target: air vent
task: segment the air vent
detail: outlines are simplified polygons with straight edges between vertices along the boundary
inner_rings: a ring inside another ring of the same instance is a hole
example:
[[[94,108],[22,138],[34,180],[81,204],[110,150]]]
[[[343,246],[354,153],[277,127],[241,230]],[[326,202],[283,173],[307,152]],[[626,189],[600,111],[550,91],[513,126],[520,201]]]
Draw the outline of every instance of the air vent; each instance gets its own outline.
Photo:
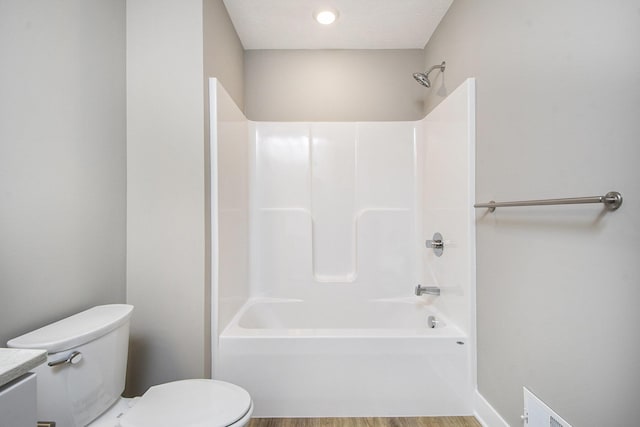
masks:
[[[549,423],[550,427],[565,427],[567,426],[559,422],[552,416],[550,416],[549,419]]]
[[[524,401],[524,412],[523,419],[525,427],[573,427],[563,419],[549,407],[532,393],[525,387],[523,387]]]

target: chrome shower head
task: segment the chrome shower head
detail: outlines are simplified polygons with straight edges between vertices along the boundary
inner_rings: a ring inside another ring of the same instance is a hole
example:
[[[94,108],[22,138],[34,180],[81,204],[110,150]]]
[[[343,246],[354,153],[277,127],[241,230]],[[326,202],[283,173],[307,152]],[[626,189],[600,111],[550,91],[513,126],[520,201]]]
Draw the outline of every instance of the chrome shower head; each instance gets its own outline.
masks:
[[[430,88],[431,84],[429,80],[427,75],[424,73],[414,73],[413,76],[416,81],[420,84],[428,88]]]
[[[416,81],[420,84],[428,88],[432,87],[431,86],[431,83],[428,77],[431,72],[435,69],[439,68],[441,72],[445,72],[446,63],[443,61],[440,65],[436,65],[432,66],[429,70],[423,73],[414,73],[413,76]]]

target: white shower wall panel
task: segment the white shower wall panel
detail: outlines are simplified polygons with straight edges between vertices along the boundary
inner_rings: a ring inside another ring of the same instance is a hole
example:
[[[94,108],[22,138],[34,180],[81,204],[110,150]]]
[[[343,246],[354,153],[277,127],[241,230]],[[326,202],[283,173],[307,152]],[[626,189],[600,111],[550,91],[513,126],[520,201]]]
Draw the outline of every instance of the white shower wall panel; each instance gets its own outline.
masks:
[[[312,260],[311,217],[307,209],[264,209],[260,211],[256,221],[260,227],[258,235],[258,242],[253,253],[256,273],[253,278],[257,289],[253,289],[252,295],[259,296],[302,297],[301,290],[308,286],[312,271]]]
[[[248,121],[224,89],[216,79],[210,79],[210,91],[213,102],[210,107],[211,117],[210,123],[211,177],[211,211],[212,293],[218,297],[217,307],[212,307],[212,329],[224,329],[233,316],[249,297],[249,276],[248,271],[249,253],[249,154],[247,141]]]
[[[295,298],[334,297],[337,289],[344,296],[362,296],[362,287],[366,286],[368,298],[410,296],[418,274],[415,253],[417,207],[416,196],[416,135],[420,124],[412,122],[388,123],[252,123],[253,182],[252,207],[252,295]]]
[[[469,79],[452,93],[422,121],[424,138],[419,146],[423,174],[422,181],[422,214],[423,234],[426,239],[432,239],[433,233],[440,232],[445,240],[444,253],[438,258],[432,250],[421,251],[422,283],[428,286],[439,286],[442,295],[433,301],[435,305],[466,333],[471,335],[474,328],[473,320],[475,293],[475,230],[474,226],[475,214],[472,205],[475,198],[474,188],[475,140],[475,79]]]
[[[318,282],[352,282],[356,277],[356,231],[354,224],[356,185],[356,149],[357,127],[347,123],[323,123],[311,125],[311,215],[313,219],[312,232],[312,250],[314,277]]]
[[[413,273],[415,256],[413,256],[415,234],[413,224],[414,211],[408,209],[366,209],[360,213],[358,224],[358,239],[359,271],[358,282],[366,287],[360,297],[367,299],[390,297],[407,297],[413,295],[415,278]]]
[[[359,132],[357,141],[358,161],[357,167],[358,205],[360,209],[375,208],[395,208],[414,209],[416,172],[415,166],[416,146],[416,134],[419,123],[413,122],[374,122],[360,124],[358,128]]]
[[[310,183],[309,128],[308,124],[292,123],[251,123],[254,149],[255,153],[255,201],[259,209],[310,209],[310,195],[309,191]]]

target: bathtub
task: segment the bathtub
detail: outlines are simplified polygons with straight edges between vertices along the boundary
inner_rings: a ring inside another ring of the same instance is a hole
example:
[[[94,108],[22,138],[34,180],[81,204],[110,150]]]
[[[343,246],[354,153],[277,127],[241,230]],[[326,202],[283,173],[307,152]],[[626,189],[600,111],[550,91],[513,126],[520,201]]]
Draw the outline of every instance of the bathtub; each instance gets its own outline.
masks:
[[[468,336],[420,297],[394,300],[308,302],[300,300],[253,299],[246,303],[220,335],[215,368],[215,377],[235,383],[249,390],[254,402],[256,417],[303,417],[416,416],[467,415],[472,414],[471,347]],[[437,328],[430,328],[427,318],[433,315],[438,321]]]

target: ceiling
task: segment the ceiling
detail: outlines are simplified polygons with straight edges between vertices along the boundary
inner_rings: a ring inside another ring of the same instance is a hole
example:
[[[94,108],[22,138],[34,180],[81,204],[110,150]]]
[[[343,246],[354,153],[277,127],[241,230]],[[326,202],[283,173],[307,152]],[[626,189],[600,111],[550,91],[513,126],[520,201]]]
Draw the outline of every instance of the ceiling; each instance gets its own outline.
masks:
[[[426,44],[450,6],[453,0],[223,0],[244,48],[248,49],[422,49]],[[338,10],[339,16],[333,24],[326,26],[318,24],[312,15],[324,6]]]

